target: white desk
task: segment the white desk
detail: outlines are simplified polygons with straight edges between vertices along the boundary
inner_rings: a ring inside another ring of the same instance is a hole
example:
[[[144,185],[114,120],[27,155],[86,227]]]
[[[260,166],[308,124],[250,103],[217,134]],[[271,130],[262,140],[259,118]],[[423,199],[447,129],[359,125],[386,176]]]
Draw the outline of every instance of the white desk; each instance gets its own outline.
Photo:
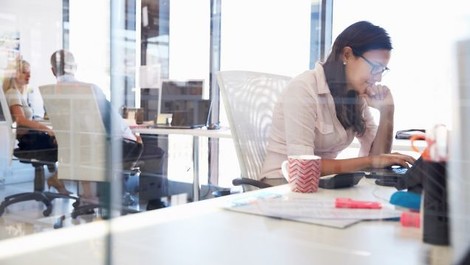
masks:
[[[143,134],[160,135],[171,135],[169,134],[188,135],[193,136],[193,200],[198,201],[200,196],[199,163],[199,137],[222,138],[232,138],[230,129],[224,127],[218,130],[208,130],[204,128],[198,129],[175,129],[153,128],[147,128],[148,125],[144,124],[133,128],[134,132]],[[401,140],[393,139],[393,152],[402,152],[409,153],[415,156],[420,155],[411,149],[411,142],[408,140]],[[420,150],[424,150],[426,143],[425,141],[416,141],[416,145]],[[360,145],[357,139],[355,139],[348,148],[360,148]]]
[[[231,138],[230,128],[223,128],[216,130],[209,130],[205,128],[187,129],[176,129],[154,128],[137,127],[132,129],[135,133],[162,135],[176,134],[183,135],[189,135],[199,137],[223,138]]]
[[[32,261],[36,264],[104,264],[105,235],[109,230],[113,232],[112,241],[113,264],[123,265],[134,264],[222,264],[226,265],[253,264],[292,264],[299,265],[308,264],[389,265],[404,264],[408,265],[427,264],[450,264],[451,249],[447,247],[437,247],[422,243],[419,229],[402,227],[398,222],[376,221],[362,222],[345,229],[339,229],[228,211],[221,207],[234,198],[251,194],[247,193],[213,199],[142,213],[120,217],[109,222],[98,222],[79,226],[72,229],[66,228],[46,233],[0,241],[0,264],[28,264]],[[370,199],[387,198],[395,189],[373,185],[371,181],[363,179],[358,186],[350,189],[338,190],[321,190],[311,196],[338,197],[347,196],[358,199]],[[271,190],[286,191],[286,186],[271,188]]]
[[[146,128],[144,124],[144,126],[135,127],[132,129],[135,133],[155,135],[168,135],[172,134],[187,135],[193,136],[193,201],[198,201],[200,196],[199,171],[199,137],[220,138],[231,138],[230,130],[227,128],[223,128],[216,130],[209,130],[205,128],[189,129],[175,129],[153,128]]]

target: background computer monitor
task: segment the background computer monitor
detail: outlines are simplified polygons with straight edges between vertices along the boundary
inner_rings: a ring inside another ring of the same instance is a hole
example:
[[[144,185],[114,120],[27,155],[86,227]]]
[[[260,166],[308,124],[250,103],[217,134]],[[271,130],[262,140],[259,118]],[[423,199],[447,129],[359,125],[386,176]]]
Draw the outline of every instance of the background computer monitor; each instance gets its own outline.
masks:
[[[200,79],[179,80],[171,79],[162,80],[161,89],[151,89],[145,88],[141,89],[141,106],[144,110],[144,120],[155,120],[159,113],[171,113],[182,108],[186,104],[180,103],[174,103],[177,101],[195,101],[203,99],[203,94],[204,80]]]
[[[173,120],[172,125],[182,126],[183,125],[204,125],[207,123],[207,119],[210,106],[209,100],[203,99],[203,92],[204,80],[164,80],[162,84],[160,108],[160,113],[169,113],[173,114]]]
[[[203,100],[203,92],[204,80],[162,80],[161,99],[161,113],[168,113],[172,111],[172,106],[171,102],[182,100],[188,101]]]

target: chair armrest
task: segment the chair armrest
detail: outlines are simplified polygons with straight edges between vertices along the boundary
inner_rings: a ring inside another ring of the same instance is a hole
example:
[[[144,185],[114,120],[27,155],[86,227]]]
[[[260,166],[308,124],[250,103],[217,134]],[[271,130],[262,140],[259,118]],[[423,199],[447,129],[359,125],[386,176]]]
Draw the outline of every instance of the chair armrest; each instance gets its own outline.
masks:
[[[258,180],[251,179],[247,178],[237,178],[232,180],[232,184],[235,186],[248,185],[250,185],[261,189],[271,187],[271,185],[265,183]]]

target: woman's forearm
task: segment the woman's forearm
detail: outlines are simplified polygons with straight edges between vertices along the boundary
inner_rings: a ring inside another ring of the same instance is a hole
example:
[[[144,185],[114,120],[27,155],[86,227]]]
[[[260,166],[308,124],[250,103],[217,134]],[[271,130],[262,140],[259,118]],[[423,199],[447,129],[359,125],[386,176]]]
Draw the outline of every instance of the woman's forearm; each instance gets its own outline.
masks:
[[[26,127],[32,129],[46,132],[52,135],[53,135],[53,133],[51,129],[45,125],[37,121],[31,120],[24,118],[20,118],[16,120],[18,128],[19,127]]]
[[[403,154],[397,153],[392,153],[388,154],[384,154],[371,156],[345,159],[321,159],[321,175],[323,176],[333,174],[367,170],[371,168],[381,168],[386,167],[392,165],[400,165],[404,167],[414,164],[416,159],[411,156]]]
[[[394,113],[394,109],[393,105],[391,106],[387,106],[380,110],[380,118],[377,133],[370,150],[369,155],[375,155],[387,153],[391,152],[393,140],[393,133]]]
[[[364,168],[368,168],[372,167],[372,157],[358,157],[360,158],[340,159],[322,159],[321,168],[321,174],[322,176],[341,173],[351,172],[363,170]]]

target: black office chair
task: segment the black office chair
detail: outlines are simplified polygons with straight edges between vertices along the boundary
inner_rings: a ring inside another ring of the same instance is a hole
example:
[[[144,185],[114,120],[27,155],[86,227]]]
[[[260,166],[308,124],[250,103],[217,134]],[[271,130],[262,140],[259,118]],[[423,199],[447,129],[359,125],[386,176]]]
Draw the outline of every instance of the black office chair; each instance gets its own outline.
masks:
[[[57,198],[70,199],[76,200],[72,205],[74,206],[78,206],[77,197],[59,193],[45,191],[45,166],[49,168],[55,168],[56,161],[51,161],[47,158],[51,156],[47,154],[52,150],[41,150],[27,151],[16,148],[13,154],[21,163],[27,163],[32,165],[35,169],[34,178],[34,188],[32,192],[26,192],[15,194],[5,197],[0,206],[0,217],[4,212],[7,206],[16,203],[33,200],[43,202],[46,208],[43,212],[43,216],[49,216],[52,211],[52,201]]]
[[[140,212],[134,207],[141,202],[147,202],[146,210],[152,210],[166,207],[165,203],[160,198],[168,195],[168,180],[163,174],[163,161],[165,153],[158,145],[156,137],[147,135],[141,135],[145,148],[138,159],[128,158],[124,158],[122,174],[122,202],[121,215]],[[81,215],[93,214],[96,209],[102,210],[110,207],[99,203],[92,203],[75,207],[71,215],[73,219]],[[109,192],[105,187],[99,187],[98,190],[105,194]],[[123,150],[129,150],[130,147],[126,148],[125,145],[133,142],[124,140]]]
[[[4,95],[3,90],[0,89],[0,105],[2,126],[4,125],[5,131],[8,136],[3,139],[2,148],[7,148],[6,153],[8,153],[8,161],[15,157],[22,163],[30,163],[34,168],[34,187],[33,191],[20,193],[11,195],[4,198],[0,205],[0,216],[3,214],[8,206],[16,203],[33,200],[43,202],[46,208],[43,212],[43,216],[49,216],[52,211],[52,201],[57,198],[74,199],[75,201],[73,205],[76,207],[78,198],[70,195],[66,195],[58,193],[44,191],[45,181],[45,172],[44,167],[55,168],[56,161],[50,158],[55,156],[50,154],[57,151],[55,150],[40,150],[28,151],[17,148],[13,150],[16,144],[16,136],[13,127],[12,117]]]
[[[255,187],[259,189],[261,189],[270,187],[272,186],[268,184],[261,181],[248,178],[239,177],[241,178],[232,179],[232,184],[235,186],[244,186],[246,185]]]
[[[59,148],[58,152],[59,160],[59,178],[97,183],[98,191],[102,201],[95,203],[84,204],[74,208],[71,214],[73,219],[81,215],[94,213],[95,209],[104,210],[121,210],[121,214],[133,213],[138,211],[124,205],[116,205],[109,201],[110,187],[110,180],[118,176],[122,178],[124,187],[125,179],[138,177],[140,172],[138,160],[122,161],[124,170],[117,172],[109,172],[108,161],[110,152],[109,148],[111,139],[121,141],[120,131],[114,131],[107,127],[102,117],[121,118],[112,115],[120,115],[107,108],[103,109],[98,94],[90,84],[77,84],[44,85],[39,88],[43,97],[46,108],[54,129]],[[102,115],[103,111],[112,111],[107,115]]]
[[[130,162],[128,161],[123,163],[124,170],[122,170],[122,191],[123,195],[120,207],[120,214],[123,215],[141,212],[131,207],[138,203],[138,202],[134,196],[138,191],[139,180],[140,174],[140,167],[138,167],[142,164],[138,161]],[[74,219],[81,215],[95,214],[95,210],[101,211],[101,216],[105,219],[109,218],[109,214],[105,211],[111,210],[113,207],[108,203],[101,201],[98,202],[80,205],[74,208],[70,216]],[[106,200],[110,193],[110,187],[108,183],[99,182],[97,183],[98,189],[98,193],[103,196],[99,197]],[[127,185],[127,183],[133,181],[133,179],[137,179],[136,184]]]

